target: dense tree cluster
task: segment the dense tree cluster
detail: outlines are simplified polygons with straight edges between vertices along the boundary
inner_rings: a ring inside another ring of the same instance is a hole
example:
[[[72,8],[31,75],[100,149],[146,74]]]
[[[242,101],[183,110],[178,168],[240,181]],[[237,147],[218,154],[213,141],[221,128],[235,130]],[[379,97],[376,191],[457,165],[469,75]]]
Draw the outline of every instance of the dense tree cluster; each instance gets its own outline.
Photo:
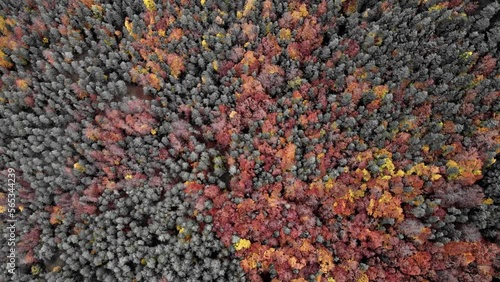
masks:
[[[17,256],[19,270],[13,281],[359,281],[489,281],[500,276],[500,166],[500,74],[498,65],[500,34],[500,5],[499,1],[442,0],[333,0],[311,1],[247,0],[243,1],[189,0],[21,0],[0,1],[0,172],[6,177],[8,167],[17,170]],[[7,196],[6,185],[0,193],[0,216],[5,230]],[[2,265],[0,277],[11,277]],[[1,243],[2,253],[8,253],[9,245]]]

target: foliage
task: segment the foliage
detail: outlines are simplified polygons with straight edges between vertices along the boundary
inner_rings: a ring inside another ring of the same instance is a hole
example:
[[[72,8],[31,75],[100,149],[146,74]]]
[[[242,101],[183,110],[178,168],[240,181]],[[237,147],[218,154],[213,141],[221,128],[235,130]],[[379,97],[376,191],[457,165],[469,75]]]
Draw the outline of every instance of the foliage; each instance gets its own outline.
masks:
[[[113,1],[10,1],[0,4],[0,119],[6,126],[0,128],[0,170],[15,167],[19,188],[18,213],[19,281],[297,281],[489,281],[500,274],[499,221],[500,199],[497,157],[500,152],[498,70],[498,3],[483,1],[318,1],[224,1],[200,0],[159,1],[149,0]],[[0,193],[0,216],[7,218],[8,193]]]

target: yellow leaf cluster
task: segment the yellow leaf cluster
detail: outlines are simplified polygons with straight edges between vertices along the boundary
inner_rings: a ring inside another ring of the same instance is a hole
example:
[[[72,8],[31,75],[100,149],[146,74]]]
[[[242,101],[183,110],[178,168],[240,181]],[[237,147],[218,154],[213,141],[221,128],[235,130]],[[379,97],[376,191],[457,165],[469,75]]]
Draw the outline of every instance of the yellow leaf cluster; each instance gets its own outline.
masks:
[[[247,0],[242,13],[242,16],[245,17],[255,8],[255,0]]]
[[[133,33],[133,24],[134,23],[130,22],[127,18],[124,23],[125,27],[129,33],[133,38],[137,39],[137,35]]]
[[[0,33],[4,34],[4,35],[8,33],[8,31],[6,27],[6,22],[4,18],[0,16]]]
[[[86,170],[84,166],[79,163],[75,163],[73,166],[74,168],[75,169],[83,173]]]
[[[437,4],[432,6],[427,9],[430,11],[438,11],[443,9],[447,7],[447,2],[439,4]]]
[[[327,192],[332,190],[334,188],[335,184],[334,179],[332,177],[328,177],[328,179],[325,184],[325,188]]]
[[[293,11],[291,15],[293,19],[297,20],[301,20],[300,19],[308,16],[309,15],[308,12],[306,5],[307,4],[302,3],[297,10]]]
[[[161,88],[160,82],[161,83],[160,79],[156,74],[152,73],[147,75],[147,80],[150,85],[151,86],[157,90],[160,90]]]
[[[379,86],[375,86],[373,90],[375,94],[379,99],[383,99],[386,95],[388,92],[388,86],[386,85],[377,85]]]
[[[363,180],[367,182],[368,181],[371,179],[371,176],[368,170],[367,169],[363,169],[362,172],[363,176]]]
[[[251,242],[249,240],[245,239],[239,239],[237,243],[234,244],[234,248],[238,251],[243,249],[247,249],[250,248],[251,244]]]
[[[439,172],[439,167],[431,165],[431,166],[426,165],[423,163],[418,163],[405,173],[407,174],[405,175],[410,175],[415,174],[418,176],[424,176],[422,175],[429,177],[432,181],[436,181],[442,177],[438,172]]]
[[[15,21],[9,18],[6,19],[0,16],[0,67],[10,68],[14,66],[13,65],[8,58],[8,55],[4,53],[2,49],[4,48],[13,49],[16,47],[16,41],[11,38],[12,34],[7,27],[7,26],[11,26],[11,27],[15,25]]]
[[[36,276],[39,275],[42,270],[40,266],[38,265],[34,265],[31,267],[31,271],[32,275]]]
[[[491,198],[488,198],[484,200],[483,203],[483,204],[488,205],[492,205],[494,202],[495,201]]]
[[[448,174],[448,179],[452,180],[460,178],[471,177],[477,177],[483,175],[481,170],[482,164],[481,160],[472,158],[473,159],[464,160],[457,162],[453,160],[449,160],[446,164],[447,169],[456,169],[457,172],[453,172]]]
[[[150,11],[154,11],[156,10],[156,6],[153,0],[143,0],[145,7]]]
[[[281,30],[280,28],[279,34],[279,38],[282,40],[287,40],[287,41],[291,39],[292,36],[291,31],[290,29],[286,28],[282,28]]]
[[[8,57],[1,49],[0,51],[0,67],[10,68],[14,65],[9,61],[8,62]]]
[[[362,273],[364,274],[361,274],[359,278],[358,277],[357,282],[369,282],[369,279],[366,273]]]
[[[380,158],[384,161],[382,165],[379,166],[382,170],[382,174],[384,174],[381,179],[387,180],[391,179],[391,177],[397,176],[401,177],[404,176],[404,172],[401,170],[395,171],[395,166],[392,160],[392,153],[384,149],[378,151],[375,155],[375,157]]]
[[[185,230],[182,226],[178,225],[176,227],[177,231],[178,229],[179,234],[185,233],[184,232]]]
[[[201,43],[202,47],[207,50],[211,49],[210,48],[209,49],[208,44],[204,38]]]
[[[396,219],[400,223],[404,218],[403,211],[400,205],[401,201],[399,199],[392,197],[391,193],[385,191],[383,195],[376,201],[375,199],[371,199],[367,208],[367,213],[375,218],[387,217]]]

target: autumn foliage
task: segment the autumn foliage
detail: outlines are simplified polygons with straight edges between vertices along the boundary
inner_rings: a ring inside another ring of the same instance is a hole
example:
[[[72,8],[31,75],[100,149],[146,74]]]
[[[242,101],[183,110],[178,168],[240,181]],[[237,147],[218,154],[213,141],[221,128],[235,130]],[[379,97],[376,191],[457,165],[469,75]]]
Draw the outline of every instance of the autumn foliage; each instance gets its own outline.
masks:
[[[248,281],[263,282],[474,281],[490,281],[500,275],[499,219],[500,199],[494,171],[500,148],[498,40],[498,5],[480,1],[317,1],[269,1],[158,0],[122,1],[72,0],[61,10],[55,1],[27,1],[21,10],[0,13],[0,119],[11,127],[0,128],[0,170],[13,163],[19,172],[19,216],[26,225],[20,234],[19,255],[29,279],[65,280],[101,280],[208,281],[230,277],[237,267]],[[6,195],[0,192],[0,213],[5,216]],[[66,261],[54,267],[48,262],[60,258]],[[101,226],[107,219],[109,230]]]

